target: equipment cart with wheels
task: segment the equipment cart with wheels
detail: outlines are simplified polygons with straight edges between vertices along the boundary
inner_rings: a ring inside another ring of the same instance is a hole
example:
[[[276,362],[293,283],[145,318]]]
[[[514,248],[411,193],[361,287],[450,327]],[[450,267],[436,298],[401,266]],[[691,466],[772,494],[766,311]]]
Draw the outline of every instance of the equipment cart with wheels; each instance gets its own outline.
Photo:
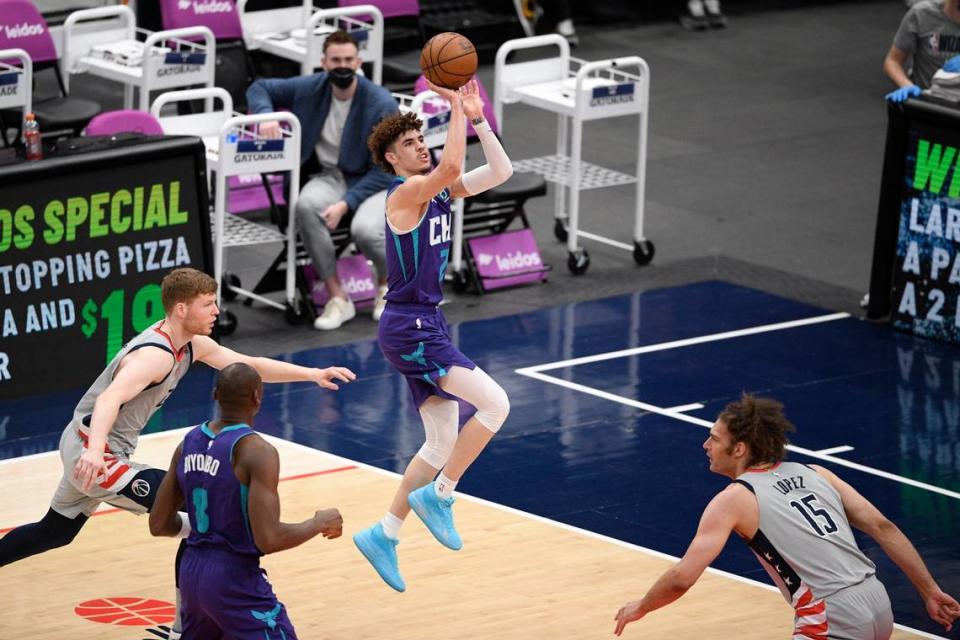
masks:
[[[125,4],[73,11],[65,20],[62,58],[64,85],[68,88],[71,74],[87,73],[123,84],[124,109],[134,108],[134,90],[138,91],[137,110],[148,111],[151,91],[198,85],[212,88],[215,83],[216,42],[209,28],[200,26],[151,32],[136,28],[134,12]]]
[[[323,55],[323,43],[328,35],[338,29],[349,32],[359,44],[359,54],[364,63],[371,63],[373,68],[371,80],[376,84],[382,84],[384,21],[382,13],[375,5],[365,5],[315,10],[311,0],[306,0],[301,7],[287,7],[250,12],[246,11],[246,0],[239,0],[238,5],[246,43],[249,50],[259,50],[300,64],[302,75],[312,74],[315,68],[320,66]]]
[[[281,303],[241,287],[240,279],[225,271],[225,248],[284,242],[286,251],[286,265],[296,265],[296,233],[295,216],[289,216],[284,235],[272,228],[248,221],[226,211],[228,181],[231,176],[256,173],[263,174],[290,171],[287,200],[291,211],[295,210],[298,193],[300,166],[300,122],[292,113],[282,112],[251,115],[233,115],[231,98],[224,89],[215,88],[178,91],[163,94],[153,103],[152,112],[158,117],[166,134],[199,135],[205,144],[208,170],[214,195],[213,226],[214,250],[214,275],[220,286],[218,290],[218,304],[241,297],[258,301],[283,311],[289,324],[299,324],[304,316],[297,298],[296,269],[286,269],[285,302]],[[166,105],[200,99],[222,105],[220,109],[196,114],[163,116],[162,112]],[[257,134],[257,125],[269,121],[281,122],[282,138],[268,141]],[[236,315],[224,308],[218,321],[220,333],[227,336],[236,329]]]
[[[16,108],[21,111],[21,124],[26,114],[32,112],[32,59],[25,50],[18,48],[0,50],[0,109]],[[6,132],[2,131],[0,135],[3,135],[3,141],[6,145]]]
[[[228,217],[226,206],[227,181],[230,176],[256,172],[261,174],[290,171],[287,200],[291,212],[295,210],[298,192],[300,165],[300,122],[291,112],[279,112],[232,117],[222,125],[219,136],[218,159],[216,166],[214,217],[214,277],[221,283],[224,272],[224,249],[228,245],[225,222]],[[283,311],[288,322],[295,324],[300,321],[302,314],[297,297],[295,268],[287,268],[286,273],[285,300],[283,304],[242,288],[237,283],[229,282],[226,288],[234,294],[258,301]],[[289,216],[286,227],[286,243],[287,265],[296,265],[296,231],[295,216]],[[274,140],[262,139],[257,132],[257,124],[268,121],[280,121],[282,128],[282,138]],[[250,244],[233,242],[229,245]]]
[[[650,76],[647,63],[637,55],[590,62],[571,57],[567,40],[557,33],[507,41],[498,49],[495,65],[495,114],[504,130],[503,107],[505,103],[522,103],[557,114],[557,154],[514,161],[514,170],[533,172],[556,184],[555,235],[567,243],[569,270],[577,276],[589,268],[589,254],[579,244],[579,236],[630,251],[639,265],[646,265],[652,260],[656,248],[644,234],[644,209],[649,88]],[[619,116],[636,116],[639,121],[637,145],[636,175],[626,174],[582,161],[583,122]],[[636,183],[636,197],[632,245],[580,230],[580,191]],[[556,47],[557,55],[549,58],[515,62],[507,58],[516,50]]]

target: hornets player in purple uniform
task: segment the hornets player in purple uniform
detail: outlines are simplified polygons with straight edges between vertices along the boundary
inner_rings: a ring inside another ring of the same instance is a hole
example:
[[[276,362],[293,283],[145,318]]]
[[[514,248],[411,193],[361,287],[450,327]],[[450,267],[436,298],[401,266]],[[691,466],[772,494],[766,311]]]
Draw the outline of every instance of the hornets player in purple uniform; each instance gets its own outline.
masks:
[[[438,166],[431,169],[430,157],[421,132],[422,122],[411,113],[388,116],[379,123],[367,140],[374,160],[386,171],[396,176],[388,191],[386,209],[388,282],[387,303],[379,325],[379,344],[385,356],[406,379],[425,427],[425,443],[409,464],[384,519],[354,536],[355,543],[386,583],[398,591],[406,590],[395,551],[400,529],[411,507],[441,544],[456,551],[463,546],[452,517],[452,493],[459,479],[503,424],[509,412],[509,401],[503,389],[452,344],[444,317],[438,308],[451,242],[452,219],[450,206],[452,199],[478,194],[506,181],[513,172],[510,161],[483,115],[483,104],[474,80],[456,92],[430,84],[430,88],[452,105],[448,134]],[[486,157],[486,164],[465,174],[461,173],[465,149],[465,116],[471,119]],[[458,433],[458,397],[468,402],[478,409]]]
[[[281,523],[278,492],[279,460],[276,449],[252,430],[253,419],[260,409],[263,392],[261,377],[253,367],[239,362],[225,367],[219,374],[213,395],[219,406],[219,417],[190,429],[172,457],[170,468],[160,486],[149,522],[152,535],[176,536],[180,528],[178,509],[185,505],[192,526],[180,570],[182,640],[295,640],[296,634],[283,605],[278,601],[258,561],[261,555],[295,547],[320,534],[327,538],[338,538],[342,531],[342,519],[337,509],[323,509],[306,521],[295,524]]]

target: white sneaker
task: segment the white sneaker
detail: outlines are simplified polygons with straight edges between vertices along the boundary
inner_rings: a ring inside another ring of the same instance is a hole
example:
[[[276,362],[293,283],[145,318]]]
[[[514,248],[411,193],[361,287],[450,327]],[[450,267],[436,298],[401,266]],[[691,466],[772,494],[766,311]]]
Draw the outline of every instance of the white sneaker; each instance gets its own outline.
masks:
[[[388,286],[384,285],[378,288],[378,292],[376,297],[372,315],[373,320],[378,322],[385,308],[386,303],[385,296],[388,290]]]
[[[346,322],[354,318],[356,314],[355,308],[351,300],[337,297],[332,297],[325,306],[323,314],[314,320],[314,328],[320,330],[331,330],[336,329]]]

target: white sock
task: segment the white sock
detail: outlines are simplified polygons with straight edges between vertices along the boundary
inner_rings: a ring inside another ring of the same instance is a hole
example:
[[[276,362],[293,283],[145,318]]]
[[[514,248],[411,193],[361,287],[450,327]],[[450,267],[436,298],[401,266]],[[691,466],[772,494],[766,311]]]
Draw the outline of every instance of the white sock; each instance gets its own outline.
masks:
[[[399,539],[399,532],[404,522],[405,521],[390,512],[387,512],[380,522],[386,536],[395,540]]]
[[[707,12],[714,14],[721,14],[720,4],[720,0],[704,0],[704,4]]]
[[[446,476],[441,472],[435,481],[434,486],[436,493],[440,498],[449,499],[454,491],[458,481],[452,480]]]
[[[687,4],[689,13],[693,16],[699,18],[705,16],[704,9],[702,0],[688,0]]]

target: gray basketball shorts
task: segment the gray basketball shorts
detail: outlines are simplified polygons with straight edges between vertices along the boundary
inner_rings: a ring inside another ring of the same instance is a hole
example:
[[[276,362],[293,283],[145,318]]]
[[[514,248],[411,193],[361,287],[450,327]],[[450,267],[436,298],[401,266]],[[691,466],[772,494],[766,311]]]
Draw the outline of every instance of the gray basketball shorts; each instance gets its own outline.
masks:
[[[74,469],[85,449],[84,441],[75,423],[71,423],[64,431],[60,439],[59,450],[63,466],[63,474],[51,503],[51,508],[58,513],[71,519],[81,514],[88,516],[92,514],[102,502],[138,515],[146,513],[146,507],[119,493],[143,470],[152,467],[148,465],[131,461],[126,455],[112,452],[105,453],[104,459],[108,467],[106,477],[98,478],[99,482],[85,491],[80,488],[80,484],[74,477]],[[135,485],[131,490],[136,491]]]
[[[869,576],[863,582],[844,589],[824,598],[825,610],[825,628],[818,629],[819,633],[798,633],[799,629],[795,629],[793,639],[819,638],[853,640],[886,640],[891,637],[893,629],[893,617],[890,600],[884,587],[875,576]]]

